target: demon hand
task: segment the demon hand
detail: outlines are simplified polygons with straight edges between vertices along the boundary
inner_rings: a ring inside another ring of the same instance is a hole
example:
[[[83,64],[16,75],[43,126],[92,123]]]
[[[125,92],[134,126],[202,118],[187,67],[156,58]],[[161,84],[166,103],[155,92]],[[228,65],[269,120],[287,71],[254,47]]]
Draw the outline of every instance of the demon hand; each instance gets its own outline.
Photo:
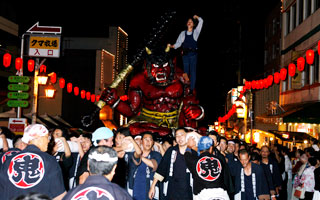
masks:
[[[197,105],[190,104],[185,106],[184,106],[183,110],[184,114],[187,119],[191,119],[198,120],[202,118],[204,113],[204,112],[201,106]]]
[[[112,88],[106,88],[101,94],[101,95],[100,99],[104,101],[107,104],[111,106],[115,106],[115,104],[118,104],[119,100],[119,98],[117,94],[116,89]]]

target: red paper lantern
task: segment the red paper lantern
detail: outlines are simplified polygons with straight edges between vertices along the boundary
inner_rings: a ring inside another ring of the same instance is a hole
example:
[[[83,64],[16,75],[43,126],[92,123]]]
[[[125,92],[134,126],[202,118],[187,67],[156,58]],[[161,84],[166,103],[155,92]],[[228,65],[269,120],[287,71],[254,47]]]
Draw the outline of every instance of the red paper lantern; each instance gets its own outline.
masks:
[[[40,74],[42,72],[46,73],[46,65],[41,65],[39,70]]]
[[[91,93],[90,92],[86,92],[86,99],[89,101],[91,98]]]
[[[267,78],[268,82],[268,86],[271,86],[273,83],[273,79],[274,79],[273,75],[269,75]]]
[[[54,84],[55,84],[57,80],[57,76],[55,72],[52,72],[50,76],[50,82]]]
[[[15,67],[17,71],[20,71],[21,70],[23,65],[23,61],[22,58],[18,57],[15,59]]]
[[[260,79],[259,82],[259,89],[263,89],[264,85],[264,83],[263,79]]]
[[[291,63],[290,63],[288,67],[288,73],[292,78],[294,76],[296,72],[296,68],[295,64]]]
[[[60,78],[59,80],[59,84],[60,88],[64,88],[65,86],[65,79],[64,78]]]
[[[91,102],[95,102],[95,98],[96,100],[95,95],[95,94],[91,94]]]
[[[96,101],[99,101],[100,99],[100,95],[96,95]]]
[[[280,78],[282,81],[286,80],[287,73],[287,69],[283,68],[280,70]]]
[[[72,88],[72,83],[68,83],[67,86],[67,92],[70,93],[72,92],[73,86]]]
[[[250,90],[251,88],[251,82],[250,81],[246,81],[245,83],[246,89]]]
[[[29,59],[27,64],[28,66],[28,71],[31,72],[35,69],[34,68],[35,63],[33,59]]]
[[[82,99],[85,99],[86,95],[86,91],[85,90],[81,90],[80,94]]]
[[[74,87],[74,95],[77,96],[79,95],[79,87]]]
[[[309,65],[313,64],[314,60],[314,51],[310,49],[311,50],[307,50],[306,55],[306,61]]]
[[[280,73],[279,72],[275,72],[274,75],[274,83],[279,84],[280,80]]]
[[[252,81],[251,82],[251,87],[252,89],[256,89],[256,81],[254,80]]]
[[[4,67],[9,67],[11,64],[11,54],[7,53],[5,53],[3,57],[3,63]]]
[[[299,57],[297,60],[297,68],[301,73],[304,69],[305,65],[305,59],[303,57]]]
[[[263,80],[263,88],[268,88],[269,87],[268,83],[268,79],[266,78],[264,79]]]

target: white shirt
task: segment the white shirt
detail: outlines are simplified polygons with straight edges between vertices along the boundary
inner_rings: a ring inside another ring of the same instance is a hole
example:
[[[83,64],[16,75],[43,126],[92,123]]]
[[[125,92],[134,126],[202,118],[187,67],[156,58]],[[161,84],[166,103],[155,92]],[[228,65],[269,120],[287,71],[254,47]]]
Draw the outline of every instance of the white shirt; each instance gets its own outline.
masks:
[[[196,28],[194,29],[193,34],[194,40],[197,41],[201,31],[203,23],[203,19],[200,17],[198,18],[199,22]],[[174,49],[176,49],[180,47],[184,41],[185,39],[185,33],[186,31],[182,31],[179,36],[174,45]],[[187,35],[191,35],[193,33],[188,31],[187,31]]]

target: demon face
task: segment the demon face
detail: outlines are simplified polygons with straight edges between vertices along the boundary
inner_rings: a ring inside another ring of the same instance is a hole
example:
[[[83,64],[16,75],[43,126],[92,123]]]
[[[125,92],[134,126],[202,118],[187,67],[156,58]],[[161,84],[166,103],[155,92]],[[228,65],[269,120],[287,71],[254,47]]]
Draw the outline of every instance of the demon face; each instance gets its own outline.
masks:
[[[169,65],[167,61],[166,63],[162,64],[163,65],[155,64],[156,63],[151,64],[151,73],[152,77],[154,77],[157,83],[160,84],[166,83],[168,78],[169,78],[170,72],[171,70]]]
[[[152,51],[147,48],[146,47],[147,55],[148,53],[146,60],[145,73],[147,77],[151,82],[153,84],[160,86],[165,86],[169,84],[170,84],[173,79],[174,73],[174,67],[170,58],[167,51],[163,50],[157,50],[157,49]]]

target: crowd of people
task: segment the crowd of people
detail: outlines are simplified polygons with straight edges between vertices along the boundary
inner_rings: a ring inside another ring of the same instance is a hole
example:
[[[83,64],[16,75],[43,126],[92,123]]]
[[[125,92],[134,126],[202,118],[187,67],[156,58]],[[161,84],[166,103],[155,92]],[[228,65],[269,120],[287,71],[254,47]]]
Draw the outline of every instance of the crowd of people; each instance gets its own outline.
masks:
[[[147,131],[133,137],[128,127],[122,127],[112,130],[106,127],[100,127],[92,133],[77,134],[64,128],[56,128],[49,131],[44,125],[34,124],[26,127],[24,134],[15,136],[6,129],[1,129],[0,140],[2,147],[0,166],[0,190],[1,198],[6,200],[59,199],[130,199],[138,200],[153,199],[197,200],[212,199],[228,200],[279,199],[287,200],[306,199],[320,199],[320,162],[318,141],[314,140],[312,146],[304,149],[288,148],[277,144],[258,148],[238,139],[228,139],[213,131],[207,131],[206,135],[201,135],[194,129],[183,127],[174,130],[174,134],[160,137],[156,134]]]

